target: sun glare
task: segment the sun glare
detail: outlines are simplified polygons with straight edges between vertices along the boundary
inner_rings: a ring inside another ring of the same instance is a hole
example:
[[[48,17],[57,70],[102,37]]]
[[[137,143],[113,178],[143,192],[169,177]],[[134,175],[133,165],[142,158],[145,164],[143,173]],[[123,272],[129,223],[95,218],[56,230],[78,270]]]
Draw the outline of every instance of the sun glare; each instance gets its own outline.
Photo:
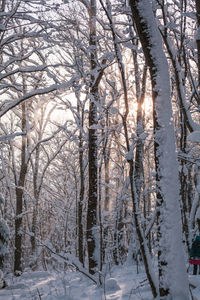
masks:
[[[149,97],[145,97],[144,101],[142,105],[142,108],[145,113],[146,114],[150,114],[152,111],[152,99]]]

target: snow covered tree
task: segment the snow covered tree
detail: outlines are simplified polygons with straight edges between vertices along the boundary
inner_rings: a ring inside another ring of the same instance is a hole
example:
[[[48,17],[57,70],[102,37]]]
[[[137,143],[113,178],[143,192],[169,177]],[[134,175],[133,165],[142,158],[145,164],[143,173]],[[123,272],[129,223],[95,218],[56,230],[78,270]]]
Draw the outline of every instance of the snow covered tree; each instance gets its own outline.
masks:
[[[162,45],[162,39],[157,26],[150,2],[146,0],[131,0],[130,3],[134,20],[148,66],[150,71],[152,87],[153,115],[155,141],[154,146],[156,172],[157,192],[157,207],[158,211],[157,215],[158,235],[158,258],[159,280],[159,291],[154,291],[154,298],[159,293],[160,299],[188,299],[189,291],[186,270],[184,263],[184,255],[182,245],[181,219],[179,199],[178,165],[176,156],[174,127],[172,119],[172,109],[170,95],[169,68],[165,54]],[[179,256],[176,256],[178,250]]]
[[[90,48],[90,64],[91,68],[90,81],[90,97],[89,120],[89,137],[88,143],[89,147],[88,152],[88,166],[89,186],[88,197],[87,220],[87,241],[88,249],[89,271],[92,274],[96,273],[96,269],[98,265],[98,242],[97,219],[97,206],[98,196],[97,173],[98,168],[97,155],[97,148],[98,150],[97,141],[97,129],[95,128],[97,125],[97,106],[99,101],[98,88],[99,80],[97,70],[97,48],[96,25],[96,0],[91,0],[89,10],[88,8],[89,18],[90,42],[89,40]]]
[[[123,1],[112,2],[100,0],[98,5],[95,0],[61,1],[22,0],[18,1],[2,1],[0,34],[1,44],[0,88],[2,95],[0,112],[1,152],[0,188],[7,196],[6,217],[14,230],[14,218],[9,217],[16,215],[16,240],[14,261],[16,273],[21,273],[22,264],[35,270],[41,261],[45,269],[50,265],[57,268],[66,267],[67,263],[57,263],[56,254],[77,256],[83,268],[88,264],[90,274],[104,270],[103,264],[122,264],[126,261],[128,250],[134,264],[136,255],[141,254],[153,295],[166,299],[176,297],[187,298],[187,279],[180,239],[186,240],[188,251],[194,234],[198,232],[199,216],[199,186],[198,147],[191,136],[199,131],[198,118],[199,108],[198,81],[198,29],[195,36],[197,49],[186,30],[189,18],[193,18],[191,36],[199,26],[198,14],[190,13],[194,7],[199,10],[197,1],[152,1],[153,6],[146,0],[131,0],[132,15],[129,5]],[[53,120],[45,112],[45,102],[50,104],[51,98],[56,98],[56,105],[52,107],[51,112],[62,109],[62,115],[68,120],[63,124]],[[159,285],[151,265],[151,257],[158,250]],[[21,131],[16,140],[3,140],[3,136],[14,134],[18,127]],[[177,163],[175,140],[177,145],[181,169]],[[152,97],[152,107],[145,112],[145,107]],[[176,120],[174,135],[173,112]],[[180,289],[180,281],[184,283],[184,289]],[[57,91],[45,97],[46,92]],[[180,253],[179,258],[174,259],[176,252]],[[152,96],[149,90],[152,83]],[[172,84],[170,89],[169,76]]]

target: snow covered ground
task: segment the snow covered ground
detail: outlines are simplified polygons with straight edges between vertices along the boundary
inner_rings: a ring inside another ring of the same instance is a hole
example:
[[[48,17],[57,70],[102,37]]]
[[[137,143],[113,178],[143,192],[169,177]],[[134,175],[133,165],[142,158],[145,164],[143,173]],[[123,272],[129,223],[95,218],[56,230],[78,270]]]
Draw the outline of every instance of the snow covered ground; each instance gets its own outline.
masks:
[[[61,273],[40,271],[34,272],[26,272],[20,277],[7,277],[8,287],[0,290],[0,300],[41,300],[47,300],[152,300],[150,289],[144,272],[137,274],[135,266],[125,266],[123,267],[116,267],[111,270],[113,271],[108,272],[105,280],[105,284],[103,288],[99,288],[83,275],[77,272],[69,272]],[[189,274],[189,280],[192,285],[191,289],[193,294],[194,300],[200,300],[200,275],[194,276]]]

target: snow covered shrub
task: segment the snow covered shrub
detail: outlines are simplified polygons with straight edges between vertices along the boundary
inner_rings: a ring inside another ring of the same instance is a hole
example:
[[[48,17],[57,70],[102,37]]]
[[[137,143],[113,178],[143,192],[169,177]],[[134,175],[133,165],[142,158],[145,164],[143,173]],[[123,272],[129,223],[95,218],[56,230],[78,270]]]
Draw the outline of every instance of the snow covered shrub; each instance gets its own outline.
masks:
[[[106,280],[106,291],[115,291],[120,290],[120,287],[116,279],[114,278],[110,278]]]

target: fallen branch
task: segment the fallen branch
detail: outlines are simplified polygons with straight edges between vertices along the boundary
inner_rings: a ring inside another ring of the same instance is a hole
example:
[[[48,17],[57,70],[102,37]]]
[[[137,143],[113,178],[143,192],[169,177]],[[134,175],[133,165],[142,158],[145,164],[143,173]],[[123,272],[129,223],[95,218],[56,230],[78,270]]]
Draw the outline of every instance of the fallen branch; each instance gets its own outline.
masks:
[[[91,280],[97,285],[98,285],[98,283],[83,267],[79,266],[78,265],[78,264],[72,261],[69,260],[72,260],[68,257],[62,255],[58,253],[57,253],[48,246],[44,244],[39,244],[41,245],[37,245],[39,246],[47,248],[50,252],[59,257],[65,261],[67,261],[68,264],[76,268],[77,271],[83,274]]]

